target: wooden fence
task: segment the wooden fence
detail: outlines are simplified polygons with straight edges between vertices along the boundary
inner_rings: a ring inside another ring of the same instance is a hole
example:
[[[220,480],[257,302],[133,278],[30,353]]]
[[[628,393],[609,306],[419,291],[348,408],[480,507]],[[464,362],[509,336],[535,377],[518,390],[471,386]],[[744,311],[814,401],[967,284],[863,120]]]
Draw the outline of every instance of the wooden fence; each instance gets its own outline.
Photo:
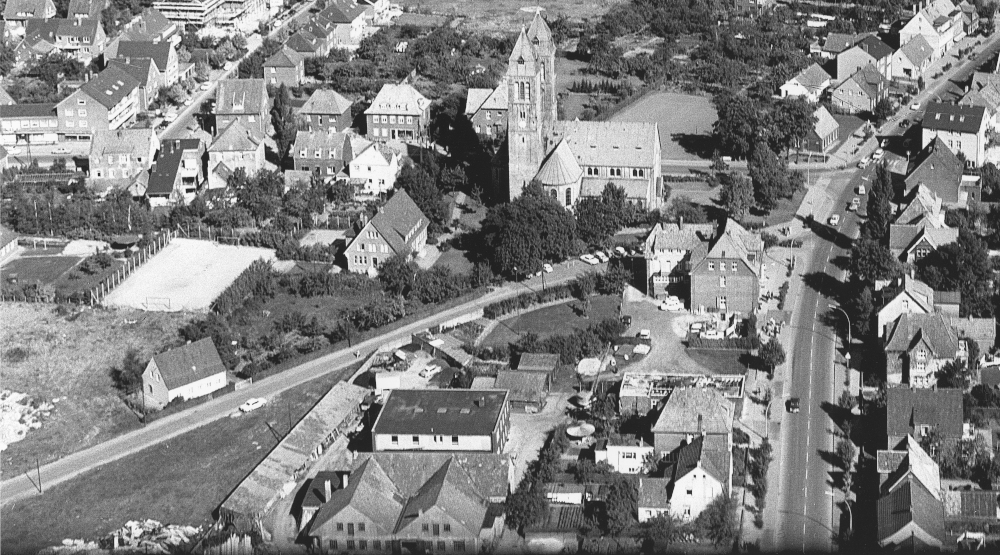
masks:
[[[89,300],[91,307],[103,302],[107,295],[111,292],[128,277],[167,245],[177,234],[168,230],[156,236],[151,244],[141,249],[127,259],[122,267],[107,277],[90,291]]]

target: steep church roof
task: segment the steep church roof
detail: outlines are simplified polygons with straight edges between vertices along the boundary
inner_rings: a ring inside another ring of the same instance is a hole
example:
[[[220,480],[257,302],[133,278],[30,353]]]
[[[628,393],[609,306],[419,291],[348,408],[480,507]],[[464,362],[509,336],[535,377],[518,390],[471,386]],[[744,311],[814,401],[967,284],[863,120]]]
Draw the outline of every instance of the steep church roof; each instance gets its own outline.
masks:
[[[583,172],[567,142],[563,140],[553,149],[543,163],[535,177],[544,185],[551,186],[568,185],[578,182],[582,176]]]
[[[509,59],[510,64],[518,64],[537,61],[537,56],[528,38],[524,29],[522,28]]]
[[[540,12],[536,12],[535,16],[527,31],[527,37],[532,40],[533,43],[551,45],[553,38],[551,31]]]

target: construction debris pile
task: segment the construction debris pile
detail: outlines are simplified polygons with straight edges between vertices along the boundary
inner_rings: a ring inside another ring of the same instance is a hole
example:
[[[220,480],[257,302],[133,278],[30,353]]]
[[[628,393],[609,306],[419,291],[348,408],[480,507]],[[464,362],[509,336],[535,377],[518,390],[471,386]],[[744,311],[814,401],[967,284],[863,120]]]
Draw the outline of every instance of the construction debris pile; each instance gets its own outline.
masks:
[[[87,542],[69,539],[63,540],[62,545],[45,549],[38,555],[105,555],[109,553],[120,554],[136,553],[168,555],[172,553],[188,552],[191,543],[196,541],[201,531],[200,527],[173,525],[164,525],[156,520],[149,519],[142,521],[130,521],[104,538],[96,542]]]
[[[9,444],[22,440],[26,435],[28,430],[41,428],[42,420],[49,417],[59,399],[54,399],[52,403],[43,401],[39,402],[25,394],[4,389],[0,393],[0,451],[4,451]]]

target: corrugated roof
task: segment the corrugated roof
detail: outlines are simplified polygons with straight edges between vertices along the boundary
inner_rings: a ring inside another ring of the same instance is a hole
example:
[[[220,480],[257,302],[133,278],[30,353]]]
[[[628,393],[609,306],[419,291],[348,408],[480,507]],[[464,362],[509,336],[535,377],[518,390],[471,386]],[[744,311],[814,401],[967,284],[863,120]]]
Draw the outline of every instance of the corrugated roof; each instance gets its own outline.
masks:
[[[85,93],[99,103],[109,109],[114,107],[131,93],[137,89],[139,85],[138,81],[119,67],[109,67],[80,87],[80,91]]]
[[[384,84],[370,106],[364,113],[368,114],[405,114],[418,116],[423,114],[430,104],[429,100],[425,97],[410,84]]]
[[[434,434],[446,436],[457,435],[490,435],[497,425],[498,420],[508,401],[508,392],[501,390],[464,390],[452,389],[436,390],[432,389],[422,390],[395,389],[389,392],[382,409],[373,427],[373,434]]]
[[[581,179],[583,172],[576,160],[573,153],[564,139],[549,153],[535,177],[542,185],[555,186],[574,184]]]
[[[1000,513],[1000,494],[996,491],[963,491],[959,493],[961,501],[961,516],[969,518],[997,520]]]
[[[962,133],[978,133],[981,128],[986,117],[985,108],[981,106],[959,105],[932,102],[927,105],[926,111],[921,124],[925,129],[957,132]]]
[[[328,89],[318,89],[308,98],[299,111],[301,114],[321,114],[326,115],[331,114],[340,115],[345,113],[351,109],[352,102],[334,90]]]
[[[886,394],[887,420],[886,424],[887,434],[891,437],[916,434],[918,426],[930,426],[945,438],[961,438],[963,417],[962,391],[957,389],[919,389],[904,387],[888,387]]]
[[[221,373],[225,373],[226,369],[211,338],[205,338],[156,355],[152,358],[167,388],[172,390]]]

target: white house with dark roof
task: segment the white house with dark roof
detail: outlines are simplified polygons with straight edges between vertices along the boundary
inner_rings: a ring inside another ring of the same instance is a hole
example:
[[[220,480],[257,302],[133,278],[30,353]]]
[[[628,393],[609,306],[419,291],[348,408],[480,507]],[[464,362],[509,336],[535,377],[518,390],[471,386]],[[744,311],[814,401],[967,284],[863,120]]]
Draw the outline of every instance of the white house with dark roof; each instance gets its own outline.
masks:
[[[395,451],[446,451],[502,453],[510,434],[510,414],[509,391],[502,390],[428,389],[420,390],[394,389],[389,392],[382,409],[372,427],[372,446],[374,452]]]
[[[55,46],[64,53],[86,64],[102,53],[107,45],[107,38],[100,19],[72,18],[59,20],[55,33]]]
[[[135,121],[138,108],[138,81],[120,68],[108,67],[56,105],[61,138],[69,140],[90,140],[95,132],[102,130],[115,130],[127,126]]]
[[[714,236],[715,232],[714,224],[661,223],[657,222],[650,231],[644,242],[643,255],[646,259],[647,281],[647,294],[658,299],[663,299],[670,295],[670,289],[673,285],[690,283],[692,253],[706,245]]]
[[[108,62],[108,67],[117,67],[134,78],[138,84],[138,109],[144,111],[157,96],[162,85],[160,81],[161,76],[153,60],[146,58],[132,59],[127,63],[123,60],[112,60]]]
[[[53,144],[59,141],[60,127],[55,104],[47,103],[45,104],[6,104],[0,105],[0,144],[10,146],[28,144],[36,145],[41,144]]]
[[[111,187],[129,187],[151,168],[156,154],[159,149],[160,141],[152,128],[134,128],[132,129],[102,130],[94,133],[89,154],[90,182],[104,189]]]
[[[892,78],[915,80],[921,78],[934,59],[934,50],[923,35],[917,35],[894,52],[892,59]]]
[[[989,120],[985,107],[973,105],[957,105],[934,102],[928,104],[921,123],[922,133],[922,144],[926,146],[938,138],[956,154],[961,153],[965,156],[967,165],[979,166],[985,163],[986,159],[985,153],[988,140],[986,136]]]
[[[858,70],[834,89],[832,96],[832,102],[835,107],[847,113],[873,112],[877,104],[888,96],[889,82],[872,64],[868,64]]]
[[[505,134],[507,126],[508,104],[508,86],[505,79],[494,89],[469,88],[464,114],[471,122],[476,133],[490,137],[499,137]]]
[[[367,135],[370,140],[408,140],[421,139],[426,136],[431,102],[411,85],[407,83],[400,84],[385,84],[365,112],[367,121]]]
[[[151,359],[142,375],[143,391],[147,403],[163,407],[176,398],[191,399],[208,395],[227,386],[226,369],[211,338],[206,338],[156,355]]]
[[[878,37],[871,35],[866,35],[853,46],[837,55],[836,62],[837,79],[845,79],[867,65],[873,65],[883,78],[890,79],[892,75],[891,60],[892,62],[893,49],[881,41]]]
[[[669,453],[698,437],[703,437],[707,448],[715,450],[732,449],[732,434],[734,419],[734,405],[713,387],[686,387],[673,389],[663,404],[663,408],[651,430],[653,436],[656,452],[662,454]]]
[[[352,272],[367,273],[376,273],[379,265],[395,255],[416,256],[422,252],[426,244],[427,236],[428,220],[410,196],[404,190],[398,190],[393,195],[365,225],[346,249],[347,269]]]
[[[220,132],[228,127],[231,122],[238,120],[247,128],[262,134],[267,134],[270,119],[268,114],[270,109],[265,81],[261,79],[227,79],[219,81],[216,98],[216,133]]]
[[[953,3],[949,0],[929,0],[899,31],[900,44],[905,44],[917,36],[923,36],[934,50],[934,60],[939,59],[959,40],[965,36],[963,21],[963,12]]]
[[[825,106],[820,105],[813,113],[816,121],[809,132],[801,142],[796,142],[795,147],[807,152],[825,152],[834,146],[839,141],[839,135],[840,125]]]
[[[822,67],[815,63],[813,63],[798,74],[790,79],[780,87],[780,93],[782,98],[791,97],[804,97],[811,102],[818,102],[823,93],[828,89],[831,84],[832,78]]]
[[[384,144],[372,143],[353,158],[349,163],[349,173],[351,181],[360,185],[362,194],[369,195],[378,195],[383,194],[393,189],[400,167],[400,157],[398,153]]]
[[[192,139],[173,139],[162,141],[160,152],[150,171],[147,188],[144,193],[151,206],[166,206],[182,202],[191,202],[204,179],[203,160],[205,148],[200,138]]]
[[[883,296],[886,300],[883,306],[877,312],[877,332],[881,338],[887,337],[889,326],[904,314],[930,314],[936,312],[957,315],[960,301],[953,292],[937,292],[925,283],[905,275],[900,285],[894,288],[886,289]]]
[[[964,166],[960,158],[944,142],[940,137],[934,137],[923,149],[910,158],[906,175],[903,180],[906,194],[910,194],[917,186],[923,184],[941,199],[945,208],[964,208],[971,201],[978,201],[981,197],[981,187],[977,181],[964,179]]]
[[[170,86],[179,81],[179,62],[177,53],[172,43],[165,41],[156,42],[152,41],[120,41],[114,54],[111,59],[120,60],[130,64],[141,59],[149,59],[155,64],[158,75],[160,86]]]
[[[238,121],[234,121],[218,135],[208,149],[208,168],[207,183],[208,189],[218,189],[226,187],[228,179],[236,169],[241,168],[245,170],[247,175],[254,175],[264,166],[265,158],[264,137],[255,130],[248,129]]]

